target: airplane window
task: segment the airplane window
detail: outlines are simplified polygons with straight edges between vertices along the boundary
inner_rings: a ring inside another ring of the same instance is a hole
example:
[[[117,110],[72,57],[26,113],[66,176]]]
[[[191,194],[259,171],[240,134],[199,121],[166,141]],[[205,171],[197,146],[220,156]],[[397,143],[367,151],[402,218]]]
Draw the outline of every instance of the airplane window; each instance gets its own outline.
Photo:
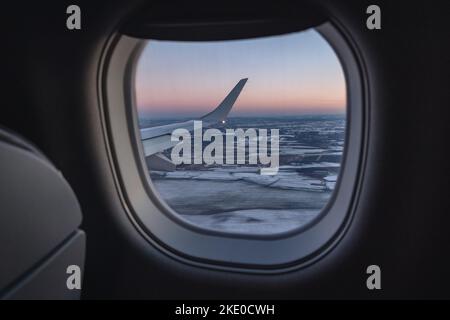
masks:
[[[277,234],[306,226],[326,213],[326,208],[338,186],[340,167],[343,155],[346,129],[346,84],[343,69],[333,49],[317,30],[311,29],[306,31],[271,37],[239,40],[196,42],[151,40],[147,42],[137,62],[135,81],[135,94],[142,144],[151,184],[169,213],[199,228],[223,232],[256,235]]]

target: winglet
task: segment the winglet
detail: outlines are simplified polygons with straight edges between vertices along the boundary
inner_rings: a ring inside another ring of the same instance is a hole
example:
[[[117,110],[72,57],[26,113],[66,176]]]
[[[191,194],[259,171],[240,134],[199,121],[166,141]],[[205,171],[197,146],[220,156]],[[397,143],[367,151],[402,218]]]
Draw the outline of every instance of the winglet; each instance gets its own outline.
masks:
[[[225,121],[229,113],[242,90],[248,79],[248,78],[241,79],[224,99],[217,108],[212,111],[201,118],[201,120],[208,122],[215,122],[213,123]]]

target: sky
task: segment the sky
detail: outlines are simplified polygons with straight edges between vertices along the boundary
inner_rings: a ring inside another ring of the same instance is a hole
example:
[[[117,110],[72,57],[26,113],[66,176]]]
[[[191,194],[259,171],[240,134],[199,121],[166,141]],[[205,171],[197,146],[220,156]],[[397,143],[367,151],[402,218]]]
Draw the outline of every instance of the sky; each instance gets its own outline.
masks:
[[[136,98],[139,115],[145,117],[200,116],[214,109],[241,78],[249,78],[229,116],[249,116],[344,113],[346,104],[346,92],[344,74],[338,58],[331,47],[315,29],[279,36],[241,40],[197,42],[165,41],[149,40],[139,59],[136,72]]]

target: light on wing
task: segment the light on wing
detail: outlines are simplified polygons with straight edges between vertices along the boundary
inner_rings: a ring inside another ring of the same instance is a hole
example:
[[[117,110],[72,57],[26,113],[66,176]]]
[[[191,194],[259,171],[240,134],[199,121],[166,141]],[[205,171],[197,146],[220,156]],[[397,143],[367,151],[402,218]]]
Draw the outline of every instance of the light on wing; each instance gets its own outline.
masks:
[[[171,140],[171,135],[174,130],[183,128],[193,132],[194,128],[194,120],[187,121],[149,128],[141,129],[141,137],[143,144],[148,169],[169,171],[174,169],[175,165],[168,158],[163,156],[160,152],[173,147],[178,143]],[[240,80],[224,99],[214,110],[200,118],[202,122],[203,127],[210,127],[217,123],[224,123],[227,117],[248,79],[248,77]],[[169,162],[165,164],[164,162]]]

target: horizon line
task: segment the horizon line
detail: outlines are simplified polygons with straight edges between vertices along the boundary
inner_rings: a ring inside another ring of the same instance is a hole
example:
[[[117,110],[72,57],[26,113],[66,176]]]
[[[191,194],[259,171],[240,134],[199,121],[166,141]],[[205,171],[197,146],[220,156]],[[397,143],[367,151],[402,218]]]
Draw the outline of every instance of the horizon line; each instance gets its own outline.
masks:
[[[263,110],[260,111],[256,110],[248,110],[244,111],[236,110],[230,113],[229,117],[236,116],[252,116],[265,115],[269,116],[284,115],[295,115],[318,114],[343,114],[347,113],[347,106],[341,107],[315,108],[305,108],[302,110],[292,111],[294,110],[279,110],[281,109],[271,111]],[[145,110],[137,108],[138,116],[173,116],[190,117],[202,116],[208,111],[202,110],[191,110],[187,112],[179,112],[175,111],[169,112],[167,111]]]
[[[314,113],[280,114],[251,114],[231,115],[226,118],[236,118],[259,117],[280,117],[303,116],[345,116],[347,112],[330,112]],[[139,115],[138,118],[141,119],[141,118],[148,119],[149,117],[155,119],[164,119],[183,118],[192,117],[192,115],[170,115],[166,114],[164,115],[149,115],[145,116]]]

